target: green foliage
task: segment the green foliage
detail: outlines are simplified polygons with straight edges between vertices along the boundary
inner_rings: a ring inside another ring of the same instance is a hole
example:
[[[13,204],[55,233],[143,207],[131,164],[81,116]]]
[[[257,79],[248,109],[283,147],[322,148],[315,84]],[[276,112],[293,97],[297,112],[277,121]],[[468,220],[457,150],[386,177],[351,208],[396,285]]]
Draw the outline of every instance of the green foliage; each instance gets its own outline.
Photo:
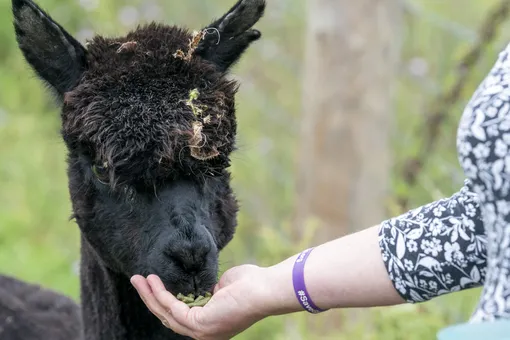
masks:
[[[26,65],[16,46],[11,23],[10,0],[0,0],[0,271],[30,281],[37,282],[79,299],[78,278],[74,268],[78,259],[79,235],[75,223],[68,220],[71,212],[65,172],[65,150],[58,134],[59,127],[58,112],[41,84]],[[295,197],[294,185],[295,157],[299,127],[301,67],[305,26],[305,0],[268,1],[267,16],[256,26],[263,31],[263,39],[254,45],[235,69],[235,74],[243,82],[238,96],[239,142],[240,150],[234,155],[233,174],[235,187],[242,204],[238,234],[222,254],[222,270],[246,262],[271,265],[305,248],[309,242],[306,236],[299,244],[292,241],[292,226],[288,223]],[[472,44],[476,28],[482,19],[482,14],[495,4],[497,0],[471,1],[467,7],[465,0],[407,0],[414,10],[406,16],[401,75],[397,90],[396,113],[397,119],[394,142],[395,167],[420,147],[415,133],[423,127],[423,114],[434,96],[452,83],[453,66],[460,53]],[[107,35],[122,33],[132,25],[128,19],[147,21],[153,18],[178,25],[185,24],[192,30],[197,30],[230,6],[235,0],[144,1],[140,0],[84,1],[38,0],[70,32],[81,37],[91,30]],[[466,320],[477,301],[479,289],[438,298],[425,304],[361,310],[359,319],[320,335],[320,339],[433,339],[441,327]],[[490,68],[499,50],[506,44],[507,37],[502,35],[486,52],[469,81],[468,88],[444,125],[438,146],[430,158],[416,187],[410,189],[403,184],[395,171],[393,192],[410,196],[413,207],[454,193],[462,184],[463,176],[456,157],[455,138],[458,119],[469,96]],[[316,339],[309,321],[326,317],[297,314],[265,319],[235,339]],[[340,311],[338,315],[339,323],[347,318],[351,311]],[[417,65],[425,65],[424,71],[416,70]]]

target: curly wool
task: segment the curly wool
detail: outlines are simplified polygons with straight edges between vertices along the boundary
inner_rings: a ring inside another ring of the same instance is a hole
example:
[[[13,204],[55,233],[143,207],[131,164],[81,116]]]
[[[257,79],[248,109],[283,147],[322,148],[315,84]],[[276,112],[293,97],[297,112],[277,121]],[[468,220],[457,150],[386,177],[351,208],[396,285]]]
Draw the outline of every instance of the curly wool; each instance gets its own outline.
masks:
[[[213,64],[200,58],[194,58],[188,61],[173,56],[177,49],[186,50],[192,35],[187,31],[177,27],[159,25],[154,23],[137,29],[121,38],[111,38],[97,37],[88,43],[88,68],[77,86],[65,95],[63,110],[63,135],[67,142],[75,148],[89,151],[91,158],[98,164],[107,164],[110,169],[111,182],[124,181],[134,177],[153,182],[164,178],[172,172],[214,174],[229,166],[229,155],[235,148],[236,123],[234,97],[239,85],[234,81],[228,80],[225,73],[219,73]],[[204,109],[196,116],[188,105],[190,93],[197,89],[199,96],[192,102]],[[123,46],[129,46],[128,50],[118,50]]]

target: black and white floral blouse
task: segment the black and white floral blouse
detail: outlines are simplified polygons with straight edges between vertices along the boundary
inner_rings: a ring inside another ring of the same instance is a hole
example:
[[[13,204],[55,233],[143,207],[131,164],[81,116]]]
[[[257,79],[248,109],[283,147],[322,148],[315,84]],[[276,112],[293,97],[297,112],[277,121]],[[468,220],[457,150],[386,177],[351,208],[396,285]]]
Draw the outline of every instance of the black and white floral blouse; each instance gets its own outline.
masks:
[[[471,288],[483,284],[485,278],[486,256],[486,239],[479,205],[470,187],[469,180],[466,185],[458,192],[452,196],[410,211],[398,217],[393,218],[382,223],[380,231],[380,241],[383,259],[396,288],[407,301],[412,303],[425,301],[437,296],[466,288]]]
[[[385,221],[380,225],[379,242],[384,263],[395,288],[406,301],[412,303],[427,301],[440,295],[484,285],[478,306],[471,318],[471,322],[487,321],[504,318],[510,319],[510,56],[510,44],[499,55],[495,64],[473,95],[464,111],[458,128],[457,143],[458,158],[466,177],[464,186],[452,196],[412,210],[402,215]]]

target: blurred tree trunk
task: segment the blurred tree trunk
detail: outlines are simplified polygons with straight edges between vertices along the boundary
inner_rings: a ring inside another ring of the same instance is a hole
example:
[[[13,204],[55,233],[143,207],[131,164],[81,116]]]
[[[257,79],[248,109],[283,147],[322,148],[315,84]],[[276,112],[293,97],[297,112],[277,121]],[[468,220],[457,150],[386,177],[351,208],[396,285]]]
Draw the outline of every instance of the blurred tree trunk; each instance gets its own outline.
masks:
[[[314,242],[321,242],[372,226],[386,217],[384,207],[389,188],[391,163],[390,134],[393,120],[392,87],[396,77],[396,69],[399,59],[401,10],[399,0],[307,0],[308,26],[306,41],[305,73],[303,80],[303,108],[301,146],[298,152],[299,168],[297,180],[298,193],[295,220],[298,234],[302,236],[307,217],[318,218],[320,223]]]

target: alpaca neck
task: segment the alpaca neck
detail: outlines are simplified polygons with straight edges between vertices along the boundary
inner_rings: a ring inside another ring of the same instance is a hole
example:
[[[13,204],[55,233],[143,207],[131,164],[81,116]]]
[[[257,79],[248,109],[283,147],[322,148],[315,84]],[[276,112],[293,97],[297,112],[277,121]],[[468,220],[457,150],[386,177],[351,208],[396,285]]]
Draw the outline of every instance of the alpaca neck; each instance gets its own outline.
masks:
[[[102,264],[94,251],[82,236],[81,255],[81,299],[84,334],[84,340],[177,340],[190,339],[173,333],[162,325],[159,319],[149,311],[130,282],[128,277],[115,273],[108,269]]]

